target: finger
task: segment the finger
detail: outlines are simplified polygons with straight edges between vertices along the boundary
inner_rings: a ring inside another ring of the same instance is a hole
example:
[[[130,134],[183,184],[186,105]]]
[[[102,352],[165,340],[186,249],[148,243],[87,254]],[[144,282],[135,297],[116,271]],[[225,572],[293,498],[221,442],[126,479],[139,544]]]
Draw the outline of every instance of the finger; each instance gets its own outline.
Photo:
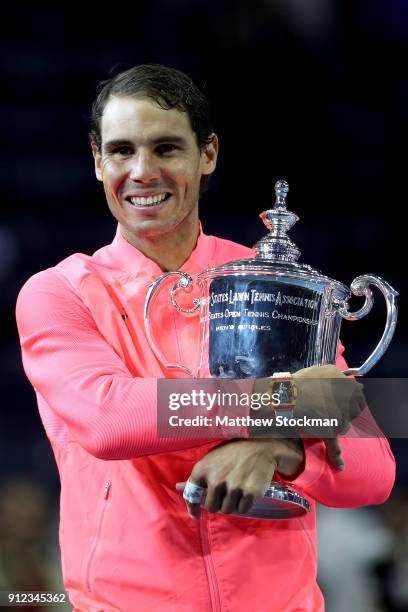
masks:
[[[254,495],[248,493],[244,493],[246,494],[243,494],[238,504],[238,512],[242,514],[244,514],[250,511],[254,504],[256,500]]]
[[[329,462],[339,471],[343,471],[345,467],[344,461],[338,437],[333,438],[327,438],[323,440],[325,444],[327,454]]]
[[[238,510],[239,503],[241,499],[242,495],[242,489],[238,488],[233,489],[225,496],[220,510],[222,513],[229,514]]]
[[[194,504],[190,502],[186,501],[185,501],[188,513],[189,514],[191,518],[198,519],[200,516],[200,511],[201,507],[200,504]]]
[[[188,480],[185,484],[183,495],[184,500],[186,504],[187,511],[192,518],[199,518],[200,514],[200,510],[201,504],[205,501],[206,491],[206,483],[204,479],[195,479],[191,475]],[[203,489],[200,491],[194,491],[197,487]],[[196,502],[194,498],[198,496],[197,500]]]
[[[204,506],[209,512],[218,512],[223,504],[224,496],[226,495],[227,489],[226,485],[224,482],[214,486],[209,485],[205,501]]]

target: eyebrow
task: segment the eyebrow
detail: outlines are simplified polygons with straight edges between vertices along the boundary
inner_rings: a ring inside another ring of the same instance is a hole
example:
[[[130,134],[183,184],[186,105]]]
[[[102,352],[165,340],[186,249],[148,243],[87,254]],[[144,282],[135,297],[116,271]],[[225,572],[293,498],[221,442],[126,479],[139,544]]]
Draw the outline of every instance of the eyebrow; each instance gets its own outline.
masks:
[[[170,142],[176,144],[185,145],[187,144],[186,139],[182,137],[177,135],[169,134],[165,134],[155,138],[150,142],[154,145],[165,142]],[[112,139],[103,144],[103,149],[107,150],[117,146],[134,146],[134,143],[132,141],[125,139]]]

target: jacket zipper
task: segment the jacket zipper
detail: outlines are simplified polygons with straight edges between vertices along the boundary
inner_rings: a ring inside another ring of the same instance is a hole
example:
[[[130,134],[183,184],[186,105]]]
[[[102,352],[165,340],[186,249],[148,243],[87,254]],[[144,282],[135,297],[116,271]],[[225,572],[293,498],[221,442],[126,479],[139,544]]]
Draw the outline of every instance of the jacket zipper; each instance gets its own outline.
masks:
[[[87,559],[86,566],[86,571],[85,578],[87,591],[91,593],[90,576],[90,572],[96,549],[98,543],[100,539],[100,535],[103,521],[103,517],[105,512],[106,506],[106,500],[108,499],[111,486],[111,482],[109,480],[105,482],[103,490],[103,502],[101,503],[97,521],[97,530]]]
[[[221,612],[221,606],[219,589],[213,561],[211,555],[208,528],[208,517],[206,511],[200,511],[200,534],[201,538],[203,555],[206,571],[209,587],[212,611],[215,612]]]

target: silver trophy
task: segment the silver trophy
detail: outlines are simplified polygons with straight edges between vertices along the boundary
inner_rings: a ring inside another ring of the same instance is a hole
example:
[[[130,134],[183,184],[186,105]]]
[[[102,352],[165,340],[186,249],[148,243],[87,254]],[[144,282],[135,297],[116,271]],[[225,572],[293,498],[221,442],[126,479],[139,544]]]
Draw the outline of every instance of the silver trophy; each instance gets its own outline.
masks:
[[[286,234],[299,218],[285,207],[289,188],[287,182],[280,180],[275,184],[276,200],[274,207],[259,215],[270,232],[254,245],[255,257],[232,261],[216,268],[206,270],[193,277],[182,271],[165,273],[152,284],[146,297],[145,310],[145,325],[150,344],[159,360],[168,368],[181,369],[192,378],[250,378],[269,377],[278,372],[294,372],[305,367],[335,364],[341,321],[360,319],[369,313],[373,304],[372,285],[383,293],[387,307],[387,317],[384,332],[377,346],[362,365],[345,371],[346,375],[361,376],[367,373],[386,351],[394,333],[397,317],[396,299],[398,294],[387,282],[372,274],[365,274],[354,279],[350,288],[338,281],[331,279],[309,266],[298,262],[300,251]],[[184,364],[168,363],[153,337],[151,321],[155,311],[154,304],[158,290],[166,287],[172,281],[169,296],[173,307],[187,316],[199,315],[200,327],[200,359],[197,367],[193,369]],[[288,518],[305,513],[310,508],[307,501],[295,488],[272,482],[263,500],[258,501],[251,512],[242,516],[253,518]],[[350,312],[348,304],[351,294],[365,298],[364,306],[355,312]],[[181,307],[177,300],[184,293],[189,293],[193,290],[200,295],[191,301],[191,307]]]

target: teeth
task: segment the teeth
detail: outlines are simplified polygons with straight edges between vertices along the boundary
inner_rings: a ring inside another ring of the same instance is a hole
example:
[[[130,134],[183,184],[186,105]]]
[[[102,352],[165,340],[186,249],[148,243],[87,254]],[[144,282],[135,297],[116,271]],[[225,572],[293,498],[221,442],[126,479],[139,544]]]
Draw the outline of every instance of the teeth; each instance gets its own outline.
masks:
[[[157,204],[161,202],[166,198],[167,194],[163,193],[164,194],[160,194],[153,196],[151,196],[147,198],[143,197],[132,197],[130,198],[130,202],[135,206],[152,206]]]

